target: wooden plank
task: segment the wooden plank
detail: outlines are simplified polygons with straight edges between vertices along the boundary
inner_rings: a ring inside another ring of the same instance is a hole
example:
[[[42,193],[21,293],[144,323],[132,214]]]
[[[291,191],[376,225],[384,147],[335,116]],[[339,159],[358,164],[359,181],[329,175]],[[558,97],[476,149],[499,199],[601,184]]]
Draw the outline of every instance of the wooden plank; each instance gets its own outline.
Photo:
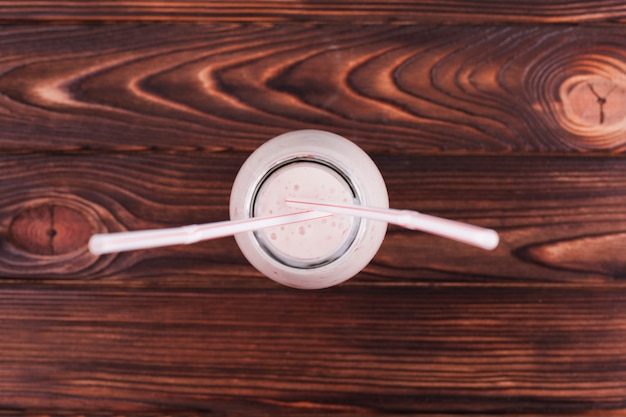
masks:
[[[379,153],[554,152],[624,152],[626,141],[626,32],[625,28],[551,27],[475,27],[302,25],[176,24],[137,25],[122,24],[89,26],[10,26],[0,33],[0,122],[2,126],[0,150],[170,150],[250,151],[269,138],[289,130],[313,128],[333,131],[357,141],[366,151]]]
[[[346,286],[324,291],[301,291],[279,288],[258,291],[241,289],[198,291],[107,289],[79,287],[52,288],[3,285],[0,294],[0,350],[2,406],[15,409],[41,408],[133,411],[178,410],[210,410],[218,414],[285,414],[309,412],[368,414],[431,412],[490,413],[575,411],[620,408],[626,395],[624,363],[626,304],[625,292],[608,288],[539,288],[523,284],[497,288],[490,285],[418,288],[351,288]]]
[[[513,283],[616,284],[624,277],[625,265],[620,251],[626,240],[626,183],[623,175],[626,159],[615,157],[527,157],[375,155],[375,159],[388,183],[391,205],[494,228],[501,233],[502,244],[494,251],[488,252],[425,234],[391,227],[375,260],[352,284],[360,286],[421,286],[432,283],[473,282]],[[0,157],[0,245],[0,275],[4,280],[49,281],[54,284],[89,281],[96,285],[180,287],[269,287],[273,285],[247,264],[232,238],[181,246],[98,257],[88,254],[85,243],[92,232],[146,229],[227,220],[230,187],[247,153],[198,153],[182,154],[26,154]]]
[[[624,3],[616,0],[602,0],[591,3],[585,1],[545,2],[538,0],[527,0],[515,2],[497,0],[493,1],[469,1],[451,0],[434,2],[429,0],[397,1],[380,2],[367,0],[344,2],[321,1],[315,2],[265,0],[253,2],[238,0],[226,2],[214,1],[179,1],[172,3],[143,0],[130,2],[122,1],[65,1],[60,3],[48,0],[40,1],[0,1],[0,21],[22,21],[26,20],[45,21],[81,20],[86,21],[136,21],[140,20],[157,21],[217,21],[240,22],[244,21],[263,22],[335,22],[344,23],[443,24],[526,23],[544,24],[563,23],[620,23],[625,20],[626,10]]]

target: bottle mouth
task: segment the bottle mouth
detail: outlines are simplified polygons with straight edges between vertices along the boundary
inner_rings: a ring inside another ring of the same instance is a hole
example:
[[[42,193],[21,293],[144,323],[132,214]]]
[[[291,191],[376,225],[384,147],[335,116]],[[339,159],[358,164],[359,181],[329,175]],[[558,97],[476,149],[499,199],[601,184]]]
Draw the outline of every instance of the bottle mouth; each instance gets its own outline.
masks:
[[[295,212],[299,210],[288,207],[285,203],[286,198],[295,199],[302,198],[360,204],[361,200],[356,188],[346,173],[330,162],[311,157],[297,157],[275,165],[260,178],[254,190],[248,211],[248,217],[270,216]],[[358,236],[362,221],[357,217],[336,215],[330,217],[261,230],[253,233],[254,239],[263,252],[280,264],[297,269],[313,269],[325,266],[339,259],[349,251]]]

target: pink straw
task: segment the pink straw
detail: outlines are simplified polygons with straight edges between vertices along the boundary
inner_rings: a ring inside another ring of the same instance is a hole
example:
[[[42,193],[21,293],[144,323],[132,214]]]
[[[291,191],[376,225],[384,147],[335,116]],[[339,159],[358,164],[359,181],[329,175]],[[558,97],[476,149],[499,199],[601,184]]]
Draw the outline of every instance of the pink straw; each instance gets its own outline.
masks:
[[[89,242],[89,248],[92,253],[97,255],[118,252],[159,247],[180,244],[189,244],[205,240],[213,239],[266,228],[332,216],[325,212],[307,211],[303,212],[256,218],[251,218],[233,221],[227,221],[197,225],[192,225],[174,228],[135,231],[93,235]]]
[[[496,231],[455,221],[424,214],[415,211],[405,210],[375,208],[356,205],[314,200],[304,200],[289,199],[285,200],[287,206],[294,208],[346,215],[382,221],[414,230],[419,230],[488,250],[495,249],[499,242],[499,237]]]

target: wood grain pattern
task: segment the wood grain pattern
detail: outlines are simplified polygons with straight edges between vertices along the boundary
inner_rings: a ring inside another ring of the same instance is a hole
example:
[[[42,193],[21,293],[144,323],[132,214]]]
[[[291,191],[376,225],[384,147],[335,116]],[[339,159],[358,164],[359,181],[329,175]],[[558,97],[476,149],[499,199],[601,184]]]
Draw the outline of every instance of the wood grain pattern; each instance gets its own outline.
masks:
[[[626,6],[620,1],[388,1],[320,2],[285,0],[236,1],[0,1],[0,279],[0,416],[43,417],[193,417],[259,415],[525,415],[626,416],[626,261],[626,179]],[[503,243],[490,253],[420,233],[390,227],[385,242],[371,264],[346,284],[321,291],[300,291],[279,286],[252,269],[231,238],[181,246],[95,257],[85,249],[88,235],[99,232],[164,227],[227,219],[231,183],[247,155],[272,136],[302,127],[329,130],[350,138],[372,155],[387,181],[392,205],[496,228]]]
[[[90,224],[96,213],[102,227],[113,230],[217,220],[226,217],[229,188],[245,153],[206,153],[186,154],[32,154],[4,156],[0,163],[3,204],[0,219],[2,242],[0,309],[1,391],[4,408],[107,409],[129,414],[184,415],[189,408],[215,413],[309,413],[376,414],[422,412],[540,412],[550,408],[572,413],[593,408],[614,409],[623,405],[624,296],[617,248],[626,225],[622,209],[626,195],[623,158],[593,157],[376,156],[376,160],[388,181],[392,204],[496,227],[503,235],[503,246],[491,255],[425,235],[393,229],[373,264],[344,286],[319,292],[304,292],[282,288],[256,273],[245,261],[231,240],[94,259],[82,250],[54,256],[42,256],[13,248],[7,232],[24,208],[52,204],[80,211]],[[604,253],[609,267],[592,270],[598,258],[593,253]],[[581,241],[587,250],[571,251],[571,244]]]
[[[251,1],[235,0],[229,2],[193,0],[170,2],[161,2],[142,0],[132,2],[109,0],[70,1],[56,2],[50,0],[36,1],[0,1],[0,21],[29,20],[49,22],[68,20],[99,21],[135,21],[139,20],[154,21],[219,21],[240,22],[244,21],[285,22],[322,22],[394,24],[473,24],[496,23],[532,23],[537,24],[570,23],[622,23],[626,18],[626,8],[620,0],[601,0],[591,3],[584,1],[554,1],[526,0],[513,2],[501,0],[483,1],[472,0],[468,1],[454,0],[437,1],[425,0],[400,1],[396,0],[385,2],[366,0],[343,2],[324,1],[272,0]]]
[[[303,411],[328,413],[347,412],[355,414],[463,411],[493,413],[544,411],[548,408],[575,411],[597,408],[621,408],[626,394],[624,363],[624,292],[603,288],[543,288],[525,284],[502,287],[486,286],[399,288],[339,288],[315,293],[278,288],[247,292],[242,289],[203,291],[96,289],[83,286],[59,288],[3,286],[0,296],[1,331],[2,403],[6,408],[115,409],[121,412],[190,409],[216,412],[242,410],[271,414]]]
[[[558,157],[423,156],[388,155],[374,157],[387,181],[392,207],[411,209],[494,228],[500,232],[502,243],[496,251],[488,252],[432,236],[392,227],[374,262],[355,280],[354,285],[375,286],[408,286],[448,282],[530,282],[584,284],[612,283],[623,278],[626,270],[620,251],[626,239],[626,182],[623,175],[626,159],[606,157]],[[75,250],[51,256],[26,250],[12,238],[15,220],[32,207],[64,207],[82,215],[81,227],[89,227],[93,232],[146,229],[227,220],[230,187],[247,153],[208,153],[188,154],[118,154],[16,155],[0,158],[0,194],[4,197],[0,212],[0,237],[4,237],[0,254],[0,275],[5,279],[67,281],[87,280],[135,286],[212,287],[267,287],[265,280],[249,266],[231,239],[95,258],[86,251],[85,242]],[[48,223],[43,223],[39,234],[45,235],[49,229]]]
[[[149,25],[55,26],[9,27],[0,34],[0,121],[4,129],[0,149],[73,150],[234,150],[251,151],[266,140],[286,131],[307,128],[330,130],[356,140],[366,151],[375,153],[552,152],[624,152],[626,140],[626,31],[622,28],[553,27],[426,27],[228,24],[201,25],[161,24]]]

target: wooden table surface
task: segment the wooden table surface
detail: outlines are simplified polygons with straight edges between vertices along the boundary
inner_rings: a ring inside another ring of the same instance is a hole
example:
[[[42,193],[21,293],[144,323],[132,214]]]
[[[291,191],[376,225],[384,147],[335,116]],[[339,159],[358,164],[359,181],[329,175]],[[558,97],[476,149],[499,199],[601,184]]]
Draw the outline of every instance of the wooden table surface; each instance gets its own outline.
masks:
[[[343,414],[348,415],[426,414],[626,415],[626,3],[619,1],[390,1],[312,2],[304,0],[137,2],[132,1],[0,1],[0,416],[170,416]],[[280,133],[305,128],[328,130],[351,139],[371,155],[387,181],[391,204],[497,229],[501,245],[491,252],[391,226],[381,249],[369,266],[350,281],[327,290],[303,291],[283,287],[260,275],[244,258],[233,239],[96,257],[85,246],[92,233],[166,227],[228,219],[229,190],[241,164],[258,146]]]

